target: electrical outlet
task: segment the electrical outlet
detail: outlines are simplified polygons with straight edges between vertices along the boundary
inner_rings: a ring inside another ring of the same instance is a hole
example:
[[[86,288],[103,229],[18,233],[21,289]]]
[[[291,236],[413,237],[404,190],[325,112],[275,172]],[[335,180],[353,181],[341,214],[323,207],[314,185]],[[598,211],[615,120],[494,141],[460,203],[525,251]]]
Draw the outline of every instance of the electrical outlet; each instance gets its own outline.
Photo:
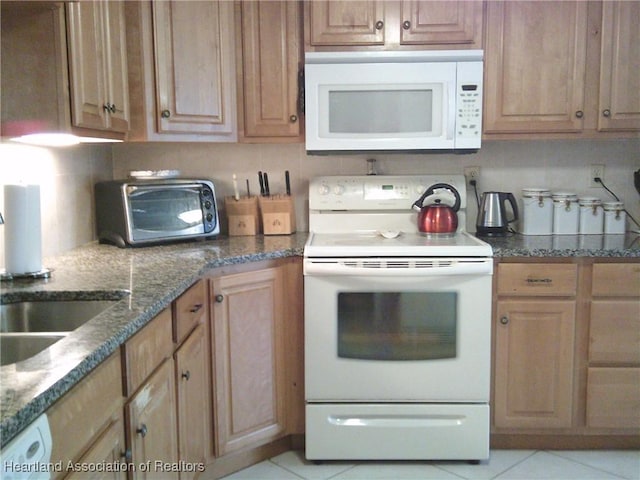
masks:
[[[605,179],[605,165],[594,165],[596,164],[590,166],[590,177],[589,179],[590,183],[590,187],[601,187],[602,185],[594,180],[596,177],[601,179],[603,182]]]
[[[467,185],[468,186],[470,186],[470,181],[475,179],[476,183],[479,179],[480,173],[480,167],[478,166],[467,166],[469,167],[464,167],[464,173]]]

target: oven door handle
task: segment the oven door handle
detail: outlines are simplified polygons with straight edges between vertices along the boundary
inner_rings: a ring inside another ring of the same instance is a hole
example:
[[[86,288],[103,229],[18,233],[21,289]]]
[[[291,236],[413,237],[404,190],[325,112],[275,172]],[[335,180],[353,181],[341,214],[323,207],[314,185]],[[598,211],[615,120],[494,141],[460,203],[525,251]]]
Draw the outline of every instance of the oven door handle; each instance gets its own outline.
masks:
[[[493,260],[489,258],[361,258],[305,258],[303,265],[304,275],[334,275],[367,276],[437,276],[493,274]]]

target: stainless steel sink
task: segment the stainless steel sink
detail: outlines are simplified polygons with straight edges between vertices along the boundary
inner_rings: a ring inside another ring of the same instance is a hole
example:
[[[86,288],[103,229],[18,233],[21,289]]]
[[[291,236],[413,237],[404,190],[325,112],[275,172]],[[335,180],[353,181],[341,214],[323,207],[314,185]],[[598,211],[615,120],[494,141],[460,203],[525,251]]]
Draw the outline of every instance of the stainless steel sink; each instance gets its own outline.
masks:
[[[32,357],[50,346],[118,302],[120,299],[112,300],[65,300],[27,301],[0,305],[0,365],[4,366]]]
[[[76,329],[114,304],[117,300],[73,300],[69,301],[29,301],[0,305],[0,332],[4,333],[43,332],[68,332]]]
[[[63,338],[65,334],[0,334],[0,366],[11,364],[31,357],[42,351]]]

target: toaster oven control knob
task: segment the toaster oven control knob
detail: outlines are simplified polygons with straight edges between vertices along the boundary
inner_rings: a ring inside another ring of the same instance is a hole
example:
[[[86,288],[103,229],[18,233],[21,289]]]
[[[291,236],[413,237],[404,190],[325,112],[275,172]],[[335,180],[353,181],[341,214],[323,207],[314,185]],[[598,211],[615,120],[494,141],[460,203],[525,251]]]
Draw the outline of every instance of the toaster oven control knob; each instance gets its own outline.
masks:
[[[339,184],[334,187],[333,192],[336,195],[340,195],[344,194],[345,190],[345,189],[344,185],[341,185]]]
[[[213,215],[211,213],[207,213],[206,218],[207,222],[211,223],[213,219]]]
[[[210,209],[211,209],[212,205],[211,201],[207,200],[204,202],[204,206],[207,210]]]

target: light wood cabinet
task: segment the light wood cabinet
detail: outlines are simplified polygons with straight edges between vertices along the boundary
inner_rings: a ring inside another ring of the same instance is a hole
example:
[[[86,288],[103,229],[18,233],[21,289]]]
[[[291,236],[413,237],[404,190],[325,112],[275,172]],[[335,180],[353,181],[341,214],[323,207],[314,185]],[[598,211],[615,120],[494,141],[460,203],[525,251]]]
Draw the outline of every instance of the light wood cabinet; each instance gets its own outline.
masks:
[[[167,1],[163,2],[126,2],[127,46],[130,55],[129,76],[131,95],[136,101],[132,108],[132,140],[200,141],[237,141],[236,110],[236,85],[233,2],[203,1],[193,2]]]
[[[618,431],[637,434],[640,430],[640,263],[594,263],[592,267],[586,402],[586,426],[593,429],[614,429]]]
[[[499,300],[494,326],[496,339],[494,423],[497,428],[557,428],[570,427],[572,423],[573,403],[573,375],[575,304],[574,300]]]
[[[63,471],[53,472],[53,478],[62,478],[68,473],[73,473],[73,469],[66,470],[70,463],[75,464],[94,461],[125,462],[127,455],[124,442],[124,430],[122,421],[124,400],[121,387],[121,363],[119,354],[114,354],[102,363],[79,384],[66,394],[46,412],[50,426],[53,444],[51,455],[51,463],[63,462]],[[82,472],[76,472],[80,477]]]
[[[98,138],[123,139],[128,128],[128,97],[126,61],[126,51],[123,47],[125,31],[122,27],[122,2],[79,2],[75,3],[45,2],[2,1],[0,5],[1,11],[0,41],[1,55],[1,113],[0,136],[9,138],[33,133],[67,133]],[[108,102],[109,112],[104,108]]]
[[[305,2],[305,50],[325,50],[351,48],[399,49],[406,48],[482,48],[483,3],[479,1],[421,1],[409,0],[384,2],[375,1],[315,1]]]
[[[179,447],[178,451],[180,460],[192,464],[206,465],[211,449],[211,439],[213,430],[211,421],[212,413],[212,407],[208,365],[207,330],[205,324],[199,324],[175,353],[175,370],[177,389],[177,410],[179,433]],[[181,479],[192,478],[198,473],[196,468],[192,472],[186,471],[181,473]]]
[[[71,110],[73,126],[109,130],[125,133],[129,128],[129,102],[124,5],[123,1],[100,1],[96,2],[74,2],[67,5],[69,61],[71,88]]]
[[[301,91],[299,83],[303,69],[302,50],[301,2],[281,1],[262,2],[258,1],[244,1],[237,4],[238,22],[238,31],[240,35],[238,57],[241,61],[239,67],[239,102],[241,114],[239,118],[241,141],[252,142],[281,141],[303,142],[303,122],[299,103]]]
[[[598,131],[640,131],[640,30],[637,25],[640,20],[640,1],[603,1],[602,6],[600,82],[599,88]]]
[[[282,269],[276,267],[257,271],[216,277],[211,280],[214,361],[215,369],[214,380],[216,423],[216,454],[222,456],[250,446],[256,446],[284,436],[286,432],[285,410],[286,406],[283,307],[285,300],[283,286]]]
[[[485,57],[485,83],[484,132],[487,138],[533,138],[532,134],[546,134],[554,138],[599,137],[604,132],[616,132],[616,136],[631,136],[640,129],[640,52],[637,20],[640,13],[640,2],[523,1],[519,2],[488,0],[487,5]]]
[[[154,467],[156,461],[170,464],[178,462],[178,447],[177,430],[175,376],[173,358],[166,359],[144,384],[137,393],[133,395],[127,404],[125,410],[127,421],[127,434],[134,466],[149,463]],[[160,473],[164,479],[179,478],[178,473],[169,471],[162,472],[157,468],[151,468],[149,472],[136,469],[132,478],[156,478]]]

